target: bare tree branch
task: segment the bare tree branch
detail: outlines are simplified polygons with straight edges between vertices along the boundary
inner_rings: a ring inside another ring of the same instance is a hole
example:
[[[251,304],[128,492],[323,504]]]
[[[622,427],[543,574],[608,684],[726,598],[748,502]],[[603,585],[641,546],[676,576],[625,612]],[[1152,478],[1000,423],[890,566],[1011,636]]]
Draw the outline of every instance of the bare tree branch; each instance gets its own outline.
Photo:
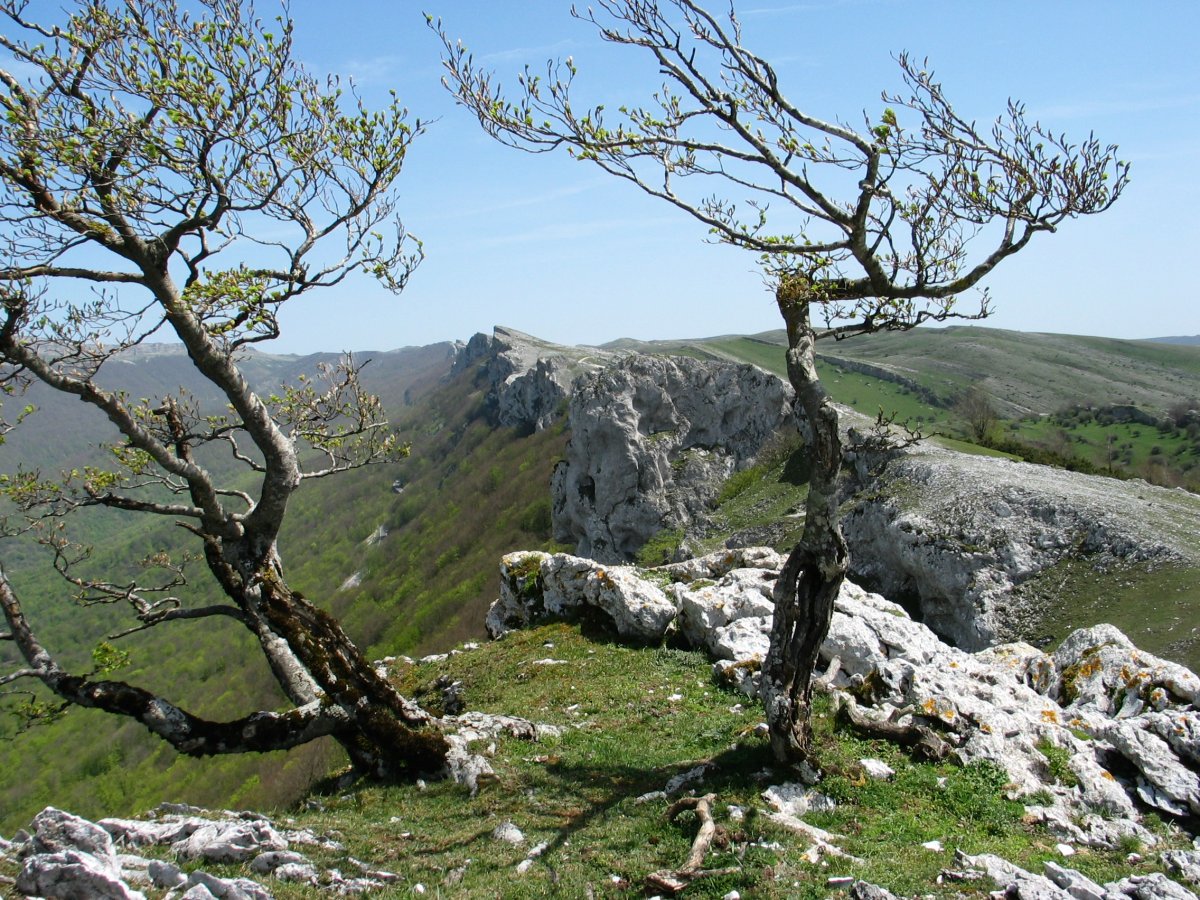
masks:
[[[447,747],[426,714],[383,681],[334,619],[287,587],[277,541],[291,497],[305,477],[323,477],[406,453],[350,360],[268,397],[252,389],[240,366],[239,349],[279,335],[279,309],[299,296],[364,275],[400,291],[423,254],[397,217],[396,183],[411,144],[425,129],[396,99],[374,111],[334,78],[319,82],[297,62],[287,15],[267,29],[245,0],[201,0],[184,8],[177,0],[80,0],[61,27],[36,23],[26,0],[0,0],[0,15],[9,19],[0,46],[16,63],[0,70],[0,387],[15,392],[33,381],[73,398],[119,431],[119,442],[105,448],[108,460],[52,476],[23,470],[0,477],[0,493],[18,509],[83,604],[128,604],[139,623],[118,635],[197,617],[226,616],[252,632],[294,711],[221,724],[205,722],[140,688],[64,673],[35,642],[13,599],[13,636],[45,684],[68,701],[133,716],[185,752],[202,753],[286,746],[334,732],[360,771],[383,775],[440,769]],[[177,594],[188,558],[151,555],[133,575],[100,572],[64,529],[74,513],[89,507],[172,519],[199,543],[207,570],[231,603],[189,608]],[[160,335],[183,344],[191,364],[218,394],[223,408],[215,415],[182,390],[134,399],[118,388],[121,359],[150,337]],[[213,445],[231,452],[239,471],[223,483],[209,466]]]
[[[977,309],[960,310],[955,300],[1042,232],[1054,232],[1065,220],[1109,209],[1128,184],[1129,166],[1092,136],[1077,144],[1026,119],[1024,107],[1014,101],[986,130],[956,112],[926,63],[898,56],[903,92],[883,95],[885,106],[856,128],[814,117],[788,99],[771,64],[742,45],[742,29],[732,5],[719,17],[690,0],[598,0],[574,16],[594,25],[603,40],[651,55],[666,81],[646,105],[588,106],[572,103],[575,60],[548,63],[544,76],[525,69],[511,100],[489,72],[479,67],[461,42],[451,40],[440,21],[428,20],[444,43],[445,84],[492,137],[528,152],[565,151],[684,211],[706,226],[714,239],[757,253],[787,330],[787,373],[812,430],[812,464],[804,531],[776,584],[771,645],[764,665],[763,692],[773,750],[781,762],[804,757],[811,749],[811,677],[850,558],[839,526],[838,479],[843,459],[837,412],[814,367],[816,340],[911,329],[927,322],[983,318],[991,311],[985,291]]]

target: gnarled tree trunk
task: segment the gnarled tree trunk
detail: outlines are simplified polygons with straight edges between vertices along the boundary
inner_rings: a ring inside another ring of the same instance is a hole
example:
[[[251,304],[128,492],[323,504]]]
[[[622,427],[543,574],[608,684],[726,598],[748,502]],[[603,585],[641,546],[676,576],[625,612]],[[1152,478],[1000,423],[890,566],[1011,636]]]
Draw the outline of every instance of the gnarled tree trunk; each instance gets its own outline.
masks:
[[[261,579],[257,599],[274,633],[281,635],[323,692],[321,701],[346,713],[347,726],[333,733],[349,755],[356,771],[375,777],[394,777],[401,774],[436,773],[444,767],[448,744],[430,716],[415,703],[401,696],[374,668],[343,630],[335,617],[313,605],[274,576]]]
[[[783,279],[777,289],[777,302],[786,322],[788,338],[787,365],[789,379],[804,410],[811,430],[811,471],[804,529],[800,540],[791,553],[775,586],[774,597],[775,608],[770,647],[763,670],[763,693],[773,753],[782,762],[801,760],[809,755],[812,741],[811,718],[812,677],[821,645],[829,630],[835,602],[848,567],[848,550],[838,522],[837,484],[842,452],[837,412],[815,369],[815,333],[810,320],[811,286],[801,277]]]

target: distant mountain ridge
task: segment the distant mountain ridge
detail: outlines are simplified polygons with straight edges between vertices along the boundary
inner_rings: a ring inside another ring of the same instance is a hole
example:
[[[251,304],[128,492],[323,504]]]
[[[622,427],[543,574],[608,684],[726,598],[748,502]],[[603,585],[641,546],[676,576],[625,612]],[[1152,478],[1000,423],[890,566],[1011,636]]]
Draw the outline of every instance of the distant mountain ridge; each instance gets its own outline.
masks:
[[[971,326],[919,328],[909,332],[880,334],[818,344],[818,359],[828,364],[852,369],[909,386],[937,405],[947,406],[965,389],[977,384],[993,397],[1004,415],[1014,417],[1051,414],[1073,404],[1091,405],[1127,404],[1161,414],[1179,400],[1200,397],[1200,345],[1188,345],[1195,339],[1131,341],[1085,336],[1022,332]],[[726,336],[693,340],[653,341],[620,340],[604,346],[631,351],[655,353],[679,353],[754,362],[783,375],[786,338],[782,329],[746,336]]]
[[[1192,346],[1200,346],[1200,335],[1194,335],[1190,336],[1172,336],[1151,338],[1147,340],[1155,342]]]

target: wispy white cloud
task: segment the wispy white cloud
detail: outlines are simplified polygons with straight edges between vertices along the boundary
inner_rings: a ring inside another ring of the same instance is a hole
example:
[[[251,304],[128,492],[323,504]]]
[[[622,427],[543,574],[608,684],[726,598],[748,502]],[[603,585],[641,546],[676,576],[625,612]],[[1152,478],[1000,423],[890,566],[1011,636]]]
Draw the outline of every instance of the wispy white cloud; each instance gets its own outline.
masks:
[[[488,205],[457,207],[437,215],[425,217],[427,221],[444,221],[483,217],[506,211],[543,205],[562,199],[580,194],[603,182],[592,181],[570,185],[539,193],[512,199]]]
[[[481,62],[490,63],[520,61],[532,59],[542,60],[561,57],[576,46],[576,42],[571,39],[563,39],[556,42],[533,47],[520,47],[479,55],[476,59]]]
[[[374,85],[395,82],[399,76],[403,74],[406,64],[404,59],[397,55],[382,55],[365,58],[353,58],[346,61],[340,66],[340,72],[360,85]]]

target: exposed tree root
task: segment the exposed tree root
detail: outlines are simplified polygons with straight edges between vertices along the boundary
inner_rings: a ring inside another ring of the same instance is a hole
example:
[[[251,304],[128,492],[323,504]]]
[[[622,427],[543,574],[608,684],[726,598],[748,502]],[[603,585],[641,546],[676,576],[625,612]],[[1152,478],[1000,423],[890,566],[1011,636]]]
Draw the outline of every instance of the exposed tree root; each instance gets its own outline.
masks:
[[[842,691],[833,691],[833,701],[838,719],[847,723],[862,735],[888,740],[910,749],[918,757],[932,761],[940,761],[948,758],[953,751],[953,747],[932,729],[913,720],[903,724],[886,718],[872,716],[859,709],[854,698]]]
[[[700,827],[694,840],[687,859],[682,867],[674,871],[658,871],[647,876],[646,884],[649,889],[674,896],[680,893],[692,882],[700,879],[734,873],[740,870],[736,866],[717,869],[703,869],[704,860],[719,830],[712,815],[712,805],[716,795],[711,793],[700,797],[684,797],[672,804],[668,811],[668,820],[672,822],[684,811],[693,810],[700,821]]]
[[[818,863],[822,855],[827,855],[842,858],[855,863],[862,863],[863,860],[847,853],[833,843],[833,840],[844,837],[811,825],[792,815],[780,812],[767,812],[766,817],[772,822],[807,838],[812,843],[804,855],[809,862]]]

